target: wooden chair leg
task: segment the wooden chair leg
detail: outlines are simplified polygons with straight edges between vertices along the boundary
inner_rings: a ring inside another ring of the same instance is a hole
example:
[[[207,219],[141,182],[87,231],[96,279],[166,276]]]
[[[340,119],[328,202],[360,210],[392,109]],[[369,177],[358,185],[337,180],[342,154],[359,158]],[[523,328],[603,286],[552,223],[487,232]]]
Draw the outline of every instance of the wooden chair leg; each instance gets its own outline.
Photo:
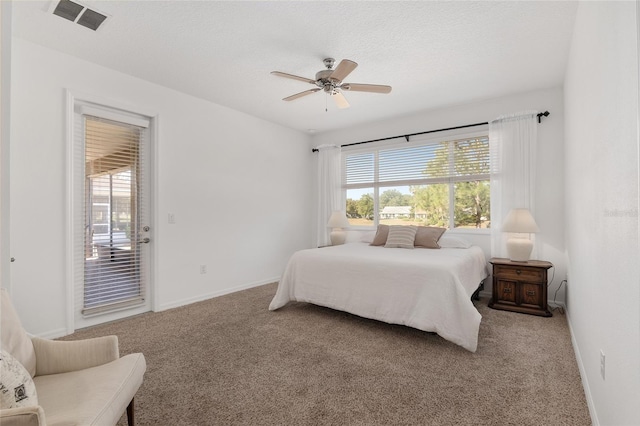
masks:
[[[127,416],[128,426],[135,426],[134,411],[134,398],[133,397],[130,403],[127,407]]]

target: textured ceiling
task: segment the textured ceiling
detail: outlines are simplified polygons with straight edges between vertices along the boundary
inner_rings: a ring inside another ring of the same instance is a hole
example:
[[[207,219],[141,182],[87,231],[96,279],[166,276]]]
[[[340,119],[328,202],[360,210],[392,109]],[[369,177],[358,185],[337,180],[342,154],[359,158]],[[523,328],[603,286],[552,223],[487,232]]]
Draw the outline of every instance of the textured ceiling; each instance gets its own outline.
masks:
[[[562,85],[577,6],[577,2],[438,2],[372,2],[350,1],[312,2],[260,1],[79,1],[111,16],[100,30],[95,32],[48,13],[53,1],[14,1],[13,6],[13,31],[14,35],[95,63],[295,129],[320,132],[451,105]],[[326,57],[355,60],[360,65],[344,81],[356,83],[388,84],[394,88],[390,94],[346,92],[351,108],[339,109],[321,92],[286,103],[282,98],[313,87],[307,83],[272,76],[269,71],[276,70],[311,78],[324,67],[322,61]]]

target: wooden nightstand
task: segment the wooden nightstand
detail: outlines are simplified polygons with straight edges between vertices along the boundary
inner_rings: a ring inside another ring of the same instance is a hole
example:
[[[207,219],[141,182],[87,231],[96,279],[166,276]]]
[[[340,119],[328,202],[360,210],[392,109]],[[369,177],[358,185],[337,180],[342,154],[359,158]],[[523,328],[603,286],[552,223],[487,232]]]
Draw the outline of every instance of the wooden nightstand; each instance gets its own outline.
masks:
[[[489,306],[491,308],[548,317],[552,316],[547,304],[547,272],[549,268],[554,267],[552,263],[545,261],[531,260],[527,262],[517,262],[501,258],[493,258],[489,261],[493,266],[493,294]]]

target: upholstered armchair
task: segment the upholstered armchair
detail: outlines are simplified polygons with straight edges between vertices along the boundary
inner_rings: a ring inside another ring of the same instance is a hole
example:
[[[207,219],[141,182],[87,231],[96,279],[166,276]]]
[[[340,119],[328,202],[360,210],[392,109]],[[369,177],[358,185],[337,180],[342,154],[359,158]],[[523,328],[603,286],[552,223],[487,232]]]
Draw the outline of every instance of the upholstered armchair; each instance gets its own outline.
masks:
[[[118,337],[112,336],[76,341],[54,341],[27,336],[4,288],[0,293],[1,348],[0,399],[0,425],[91,425],[102,426],[115,425],[126,410],[129,425],[134,426],[134,396],[141,385],[147,367],[143,354],[137,353],[119,357]]]

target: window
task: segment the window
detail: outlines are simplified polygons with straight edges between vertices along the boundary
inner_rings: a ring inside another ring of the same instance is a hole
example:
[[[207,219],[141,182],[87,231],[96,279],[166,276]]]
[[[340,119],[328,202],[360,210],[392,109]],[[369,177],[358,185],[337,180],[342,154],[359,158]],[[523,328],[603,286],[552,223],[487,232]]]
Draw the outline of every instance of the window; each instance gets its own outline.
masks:
[[[450,228],[488,228],[490,224],[490,193],[489,140],[486,134],[453,139],[416,142],[393,147],[381,147],[343,151],[343,187],[346,193],[346,212],[351,226],[372,226],[379,224],[395,224],[440,226]]]

